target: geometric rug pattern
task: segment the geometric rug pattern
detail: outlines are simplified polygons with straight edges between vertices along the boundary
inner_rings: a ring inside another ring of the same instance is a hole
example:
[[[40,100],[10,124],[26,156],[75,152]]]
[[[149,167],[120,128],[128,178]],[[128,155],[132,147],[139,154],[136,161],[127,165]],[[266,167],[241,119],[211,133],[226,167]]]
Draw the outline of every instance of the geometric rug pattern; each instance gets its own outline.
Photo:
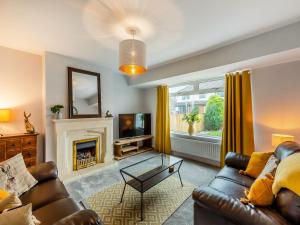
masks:
[[[184,187],[182,187],[179,179],[175,177],[170,177],[145,192],[143,196],[144,208],[144,220],[140,222],[140,204],[141,196],[139,192],[127,185],[124,195],[122,204],[120,201],[121,195],[124,187],[124,183],[119,183],[111,186],[102,191],[95,194],[87,198],[85,201],[89,208],[93,210],[98,214],[105,225],[132,225],[136,224],[143,225],[160,225],[170,217],[176,210],[191,194],[195,187],[195,186],[187,182],[183,182]]]

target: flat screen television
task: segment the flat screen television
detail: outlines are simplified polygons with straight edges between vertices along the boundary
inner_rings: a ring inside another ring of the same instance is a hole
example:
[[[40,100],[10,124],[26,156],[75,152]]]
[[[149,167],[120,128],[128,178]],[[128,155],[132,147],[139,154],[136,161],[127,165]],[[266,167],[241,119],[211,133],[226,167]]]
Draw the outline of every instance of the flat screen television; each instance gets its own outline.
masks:
[[[133,114],[119,114],[119,138],[126,138],[145,135],[150,135],[151,133],[151,114],[149,113],[137,113]]]

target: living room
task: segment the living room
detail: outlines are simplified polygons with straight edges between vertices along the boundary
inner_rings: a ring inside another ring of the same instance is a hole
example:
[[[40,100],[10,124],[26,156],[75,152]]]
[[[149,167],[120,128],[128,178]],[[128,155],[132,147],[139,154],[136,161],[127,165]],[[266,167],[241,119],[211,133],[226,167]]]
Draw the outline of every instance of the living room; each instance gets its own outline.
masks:
[[[53,224],[57,225],[136,224],[300,224],[300,162],[299,76],[300,66],[300,2],[295,0],[261,1],[180,1],[96,0],[26,1],[15,0],[0,2],[0,169],[0,225]]]

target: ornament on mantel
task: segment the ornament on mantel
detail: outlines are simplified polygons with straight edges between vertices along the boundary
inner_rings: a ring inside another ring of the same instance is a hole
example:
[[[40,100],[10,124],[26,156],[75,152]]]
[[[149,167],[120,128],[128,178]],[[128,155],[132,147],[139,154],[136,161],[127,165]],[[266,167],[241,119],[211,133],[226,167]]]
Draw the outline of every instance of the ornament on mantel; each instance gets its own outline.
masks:
[[[105,114],[105,118],[109,118],[113,117],[113,116],[109,111],[108,109]]]

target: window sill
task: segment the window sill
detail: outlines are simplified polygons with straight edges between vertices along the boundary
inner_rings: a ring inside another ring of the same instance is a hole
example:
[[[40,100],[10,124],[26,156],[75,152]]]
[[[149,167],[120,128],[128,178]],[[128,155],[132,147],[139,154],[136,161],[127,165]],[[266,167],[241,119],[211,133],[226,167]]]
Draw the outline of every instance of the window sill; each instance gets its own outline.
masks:
[[[207,142],[212,143],[219,143],[220,145],[221,141],[221,137],[217,137],[203,136],[191,136],[187,134],[182,134],[171,132],[171,138],[179,138],[195,140]]]

